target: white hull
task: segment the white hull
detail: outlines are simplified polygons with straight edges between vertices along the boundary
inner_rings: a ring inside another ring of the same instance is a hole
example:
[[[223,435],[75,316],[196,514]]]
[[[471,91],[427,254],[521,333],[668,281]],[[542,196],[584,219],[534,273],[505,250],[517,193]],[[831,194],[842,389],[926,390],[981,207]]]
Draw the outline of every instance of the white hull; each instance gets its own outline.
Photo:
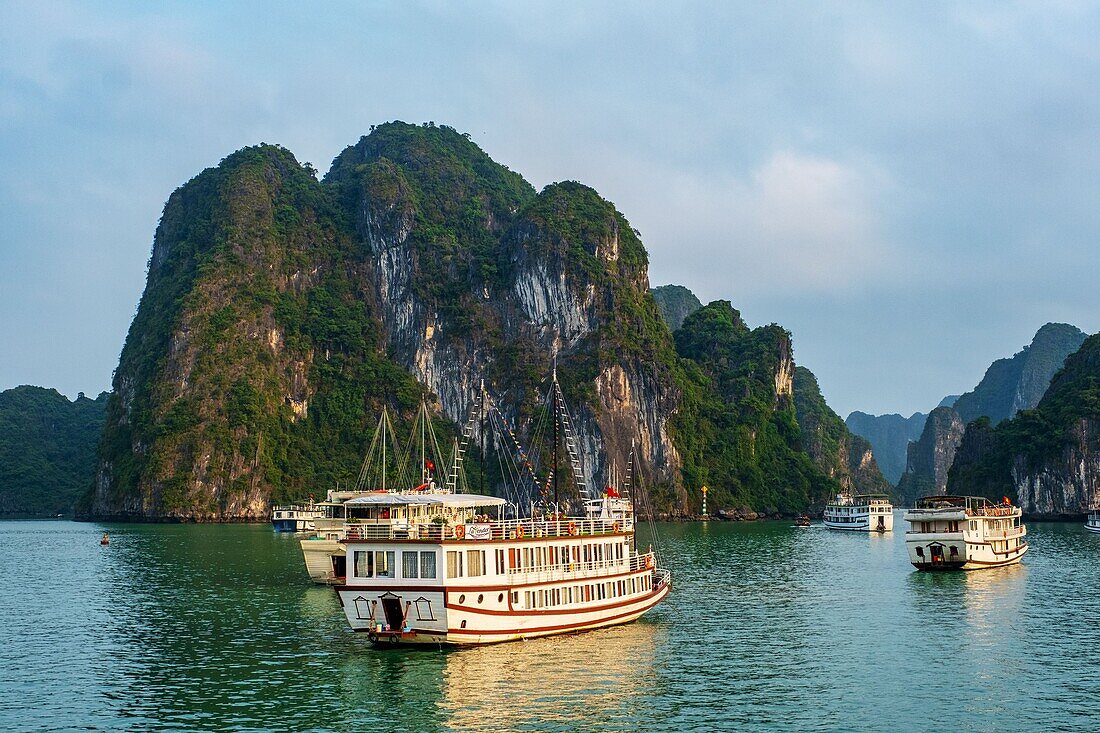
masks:
[[[625,598],[607,600],[572,609],[523,611],[512,607],[509,591],[501,587],[443,589],[430,591],[416,587],[389,587],[372,590],[343,586],[337,588],[346,616],[354,631],[367,633],[374,642],[386,644],[483,645],[591,630],[633,622],[664,599],[670,591],[671,583],[664,583],[660,587]],[[396,596],[395,601],[403,608],[409,603],[405,629],[378,630],[378,623],[366,618],[370,602],[387,595]],[[476,597],[484,597],[481,608],[472,606]],[[575,578],[575,583],[601,580],[595,578]],[[416,608],[426,611],[421,619]]]
[[[1026,543],[1003,552],[992,550],[988,543],[967,543],[960,537],[943,536],[935,539],[907,540],[907,548],[911,564],[919,570],[975,570],[1002,567],[1019,563],[1030,548]],[[931,547],[934,542],[949,548],[956,547],[959,554],[956,558],[948,554],[938,561],[931,557]],[[918,546],[923,550],[923,557],[915,552]]]
[[[343,583],[345,579],[345,567],[346,549],[345,545],[335,540],[317,539],[307,539],[300,542],[307,571],[312,581],[318,584],[336,584]]]
[[[874,515],[864,514],[851,516],[852,521],[839,521],[827,515],[823,519],[823,523],[827,528],[837,530],[865,532],[891,532],[893,528],[893,512],[886,514],[878,514]]]
[[[1084,526],[1086,530],[1091,532],[1100,533],[1100,525],[1095,525],[1085,524]]]

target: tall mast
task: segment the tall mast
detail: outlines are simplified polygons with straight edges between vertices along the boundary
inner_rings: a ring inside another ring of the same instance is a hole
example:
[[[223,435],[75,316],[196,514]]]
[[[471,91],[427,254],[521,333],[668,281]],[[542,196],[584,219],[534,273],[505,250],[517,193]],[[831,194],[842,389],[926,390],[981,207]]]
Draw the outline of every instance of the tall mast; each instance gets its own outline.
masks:
[[[382,425],[382,490],[386,492],[386,426],[388,422],[386,408],[383,404]]]
[[[485,475],[486,471],[485,442],[486,395],[483,378],[480,383],[480,393],[479,397],[480,403],[480,460],[481,464],[480,479],[480,494],[485,495]]]
[[[556,371],[556,356],[554,362],[552,375],[553,385],[552,389],[554,414],[553,419],[553,458],[552,473],[553,491],[555,510],[558,504],[558,448],[559,439],[558,434],[558,387]]]

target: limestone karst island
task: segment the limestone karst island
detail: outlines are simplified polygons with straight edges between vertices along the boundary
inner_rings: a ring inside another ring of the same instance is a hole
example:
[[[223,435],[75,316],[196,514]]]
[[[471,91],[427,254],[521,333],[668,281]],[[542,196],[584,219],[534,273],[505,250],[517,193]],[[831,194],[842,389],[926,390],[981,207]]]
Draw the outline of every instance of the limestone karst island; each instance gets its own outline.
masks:
[[[1089,730],[1100,725],[1087,583],[1100,572],[1100,292],[1090,282],[1100,260],[1095,194],[1100,63],[1082,52],[1100,31],[1100,10],[1086,6],[658,6],[522,5],[205,6],[171,2],[153,7],[17,4],[0,8],[0,324],[0,555],[3,559],[0,726],[10,730],[753,731]]]

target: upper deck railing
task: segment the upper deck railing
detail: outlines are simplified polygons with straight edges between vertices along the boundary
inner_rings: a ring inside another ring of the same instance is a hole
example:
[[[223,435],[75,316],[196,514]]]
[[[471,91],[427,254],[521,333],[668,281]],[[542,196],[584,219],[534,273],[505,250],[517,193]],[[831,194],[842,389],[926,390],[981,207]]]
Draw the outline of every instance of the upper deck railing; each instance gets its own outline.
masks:
[[[932,496],[919,499],[914,507],[908,513],[927,514],[946,512],[962,512],[969,517],[1013,517],[1021,514],[1020,508],[1009,504],[995,504],[982,497],[944,496]]]
[[[634,532],[634,523],[632,519],[597,519],[565,518],[558,520],[523,519],[519,520],[500,520],[451,524],[441,524],[430,522],[413,523],[384,520],[349,520],[342,525],[345,538],[351,541],[374,540],[412,540],[441,542],[446,541],[493,540],[570,537],[607,535]]]

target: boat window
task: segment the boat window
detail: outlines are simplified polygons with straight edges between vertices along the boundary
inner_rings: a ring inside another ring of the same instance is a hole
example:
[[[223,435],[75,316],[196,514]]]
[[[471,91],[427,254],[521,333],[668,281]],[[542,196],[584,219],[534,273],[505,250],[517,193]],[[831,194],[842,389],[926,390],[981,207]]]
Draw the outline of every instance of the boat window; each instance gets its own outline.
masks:
[[[433,551],[422,551],[420,554],[420,578],[436,578],[436,553]]]
[[[354,551],[354,573],[356,577],[361,577],[366,578],[373,577],[373,553],[368,551]]]
[[[468,576],[481,576],[485,575],[485,551],[481,550],[467,550],[467,559],[466,572]]]
[[[395,551],[375,551],[375,573],[376,577],[395,577]]]
[[[922,547],[918,547],[916,548],[915,548],[917,556],[920,557],[924,558],[924,552]]]
[[[402,577],[415,579],[419,577],[419,559],[418,552],[414,551],[402,551]]]
[[[495,549],[495,574],[500,575],[506,572],[504,549]]]
[[[950,555],[954,557],[958,555],[958,550],[956,546],[950,546]]]
[[[462,576],[462,551],[447,551],[447,574],[449,578],[456,578]]]

